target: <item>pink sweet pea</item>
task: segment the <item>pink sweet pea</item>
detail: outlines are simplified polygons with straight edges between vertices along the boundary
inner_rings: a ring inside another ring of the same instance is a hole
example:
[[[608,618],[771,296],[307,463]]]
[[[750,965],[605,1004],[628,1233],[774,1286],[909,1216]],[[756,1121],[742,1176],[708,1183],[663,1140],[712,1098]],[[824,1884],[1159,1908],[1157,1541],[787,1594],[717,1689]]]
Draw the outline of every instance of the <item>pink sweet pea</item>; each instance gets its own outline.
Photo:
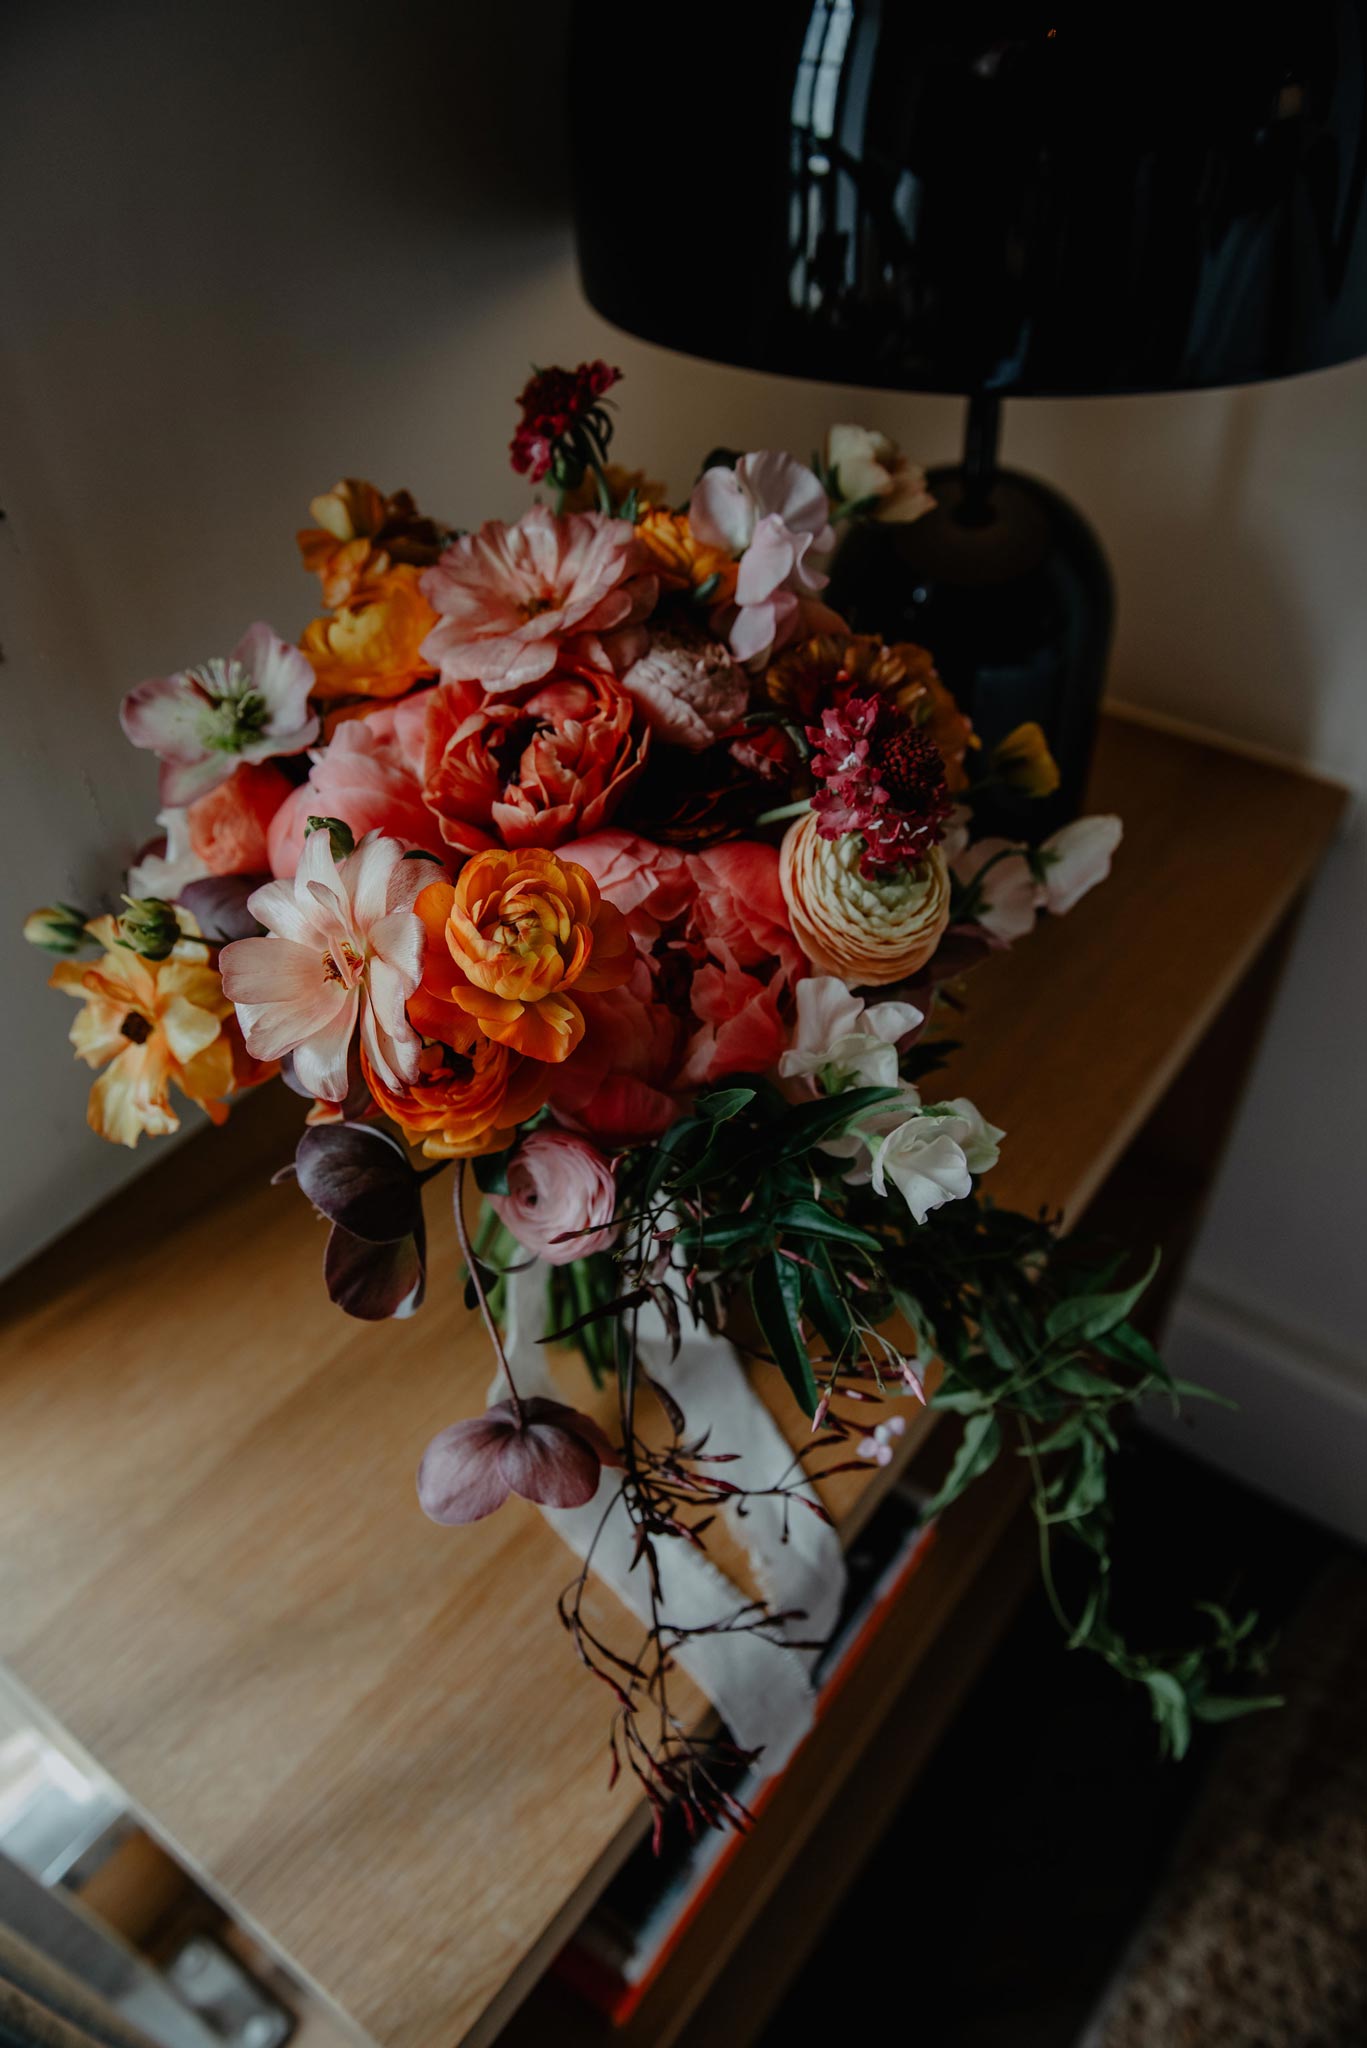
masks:
[[[557,665],[562,649],[602,661],[601,635],[617,633],[650,615],[659,586],[632,523],[593,512],[558,516],[537,505],[513,526],[495,520],[455,542],[421,578],[421,589],[440,616],[421,650],[452,681],[481,681],[492,691],[541,680]]]
[[[721,465],[708,469],[695,485],[689,508],[689,523],[698,540],[740,557],[729,646],[738,661],[756,662],[793,633],[812,594],[824,588],[829,580],[813,560],[835,546],[826,492],[814,473],[785,452],[761,451],[743,456],[732,469]],[[835,616],[818,606],[825,619]]]
[[[314,678],[311,665],[298,649],[286,644],[262,621],[248,629],[230,656],[142,684],[125,696],[119,717],[131,744],[154,751],[161,761],[160,798],[164,806],[184,807],[230,777],[239,765],[300,752],[317,736],[320,723],[307,704]]]
[[[1109,875],[1112,857],[1122,837],[1122,821],[1114,815],[1096,815],[1076,819],[1052,835],[1038,850],[1044,872],[1039,894],[1040,904],[1056,916],[1068,912],[1086,893]]]
[[[256,1059],[276,1059],[292,1052],[295,1076],[302,1091],[328,1103],[344,1101],[348,1091],[348,1054],[359,1023],[362,1052],[386,1087],[397,1090],[416,1077],[420,1040],[407,1018],[404,1004],[420,982],[424,929],[411,904],[433,872],[428,862],[406,859],[404,846],[373,833],[337,864],[325,829],[309,835],[293,882],[273,881],[252,893],[247,908],[271,936],[246,938],[225,946],[219,959],[225,993],[235,1004],[248,1049]]]

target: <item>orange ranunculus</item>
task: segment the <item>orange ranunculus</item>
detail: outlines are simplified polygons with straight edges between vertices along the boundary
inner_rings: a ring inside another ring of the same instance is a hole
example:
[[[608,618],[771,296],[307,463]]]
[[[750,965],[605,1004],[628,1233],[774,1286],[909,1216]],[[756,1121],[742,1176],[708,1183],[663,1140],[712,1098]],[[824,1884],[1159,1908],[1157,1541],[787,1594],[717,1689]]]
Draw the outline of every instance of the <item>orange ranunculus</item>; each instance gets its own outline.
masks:
[[[728,603],[733,599],[738,565],[725,551],[702,543],[692,531],[687,514],[653,506],[645,512],[636,527],[637,536],[650,556],[650,566],[660,577],[662,588],[694,592],[711,583],[706,595],[706,604],[711,607]]]
[[[367,582],[356,602],[312,621],[299,643],[315,672],[314,697],[325,700],[361,697],[387,699],[401,696],[435,671],[421,653],[422,643],[436,622],[436,614],[419,588],[419,570],[404,564],[387,569],[382,576]]]
[[[419,1057],[419,1077],[404,1091],[392,1091],[379,1079],[362,1052],[362,1068],[375,1101],[430,1158],[471,1158],[506,1148],[519,1126],[544,1105],[554,1070],[494,1041],[454,1004],[434,1000],[423,1006],[414,999],[409,1010],[415,1021],[425,1008],[427,1024],[433,1023],[438,1009],[447,1014],[440,1019],[441,1038],[425,1045]]]
[[[367,587],[384,576],[395,563],[426,567],[435,561],[449,537],[434,521],[420,514],[410,494],[404,490],[387,497],[365,480],[344,478],[331,491],[314,498],[309,506],[318,526],[298,532],[297,539],[305,568],[320,576],[325,604],[332,608],[360,603],[368,592]]]
[[[424,974],[424,988],[475,1018],[489,1038],[535,1059],[559,1065],[575,1050],[584,1035],[585,1017],[570,992],[597,993],[625,983],[635,960],[635,948],[622,913],[602,899],[588,871],[539,847],[514,851],[490,850],[471,857],[455,882],[432,882],[419,896],[415,906],[429,934],[429,961],[444,945],[447,955],[435,980]],[[421,1014],[411,1012],[419,1029],[426,1031]]]
[[[228,1116],[226,1098],[236,1085],[232,1040],[224,1024],[233,1011],[216,969],[208,964],[202,944],[183,940],[170,957],[155,963],[118,944],[118,927],[113,917],[101,917],[85,927],[106,952],[95,962],[62,961],[49,979],[52,986],[67,990],[85,1002],[69,1033],[77,1055],[92,1067],[105,1067],[89,1094],[88,1122],[97,1135],[133,1147],[142,1133],[157,1137],[178,1129],[179,1121],[169,1102],[171,1081],[218,1124]]]

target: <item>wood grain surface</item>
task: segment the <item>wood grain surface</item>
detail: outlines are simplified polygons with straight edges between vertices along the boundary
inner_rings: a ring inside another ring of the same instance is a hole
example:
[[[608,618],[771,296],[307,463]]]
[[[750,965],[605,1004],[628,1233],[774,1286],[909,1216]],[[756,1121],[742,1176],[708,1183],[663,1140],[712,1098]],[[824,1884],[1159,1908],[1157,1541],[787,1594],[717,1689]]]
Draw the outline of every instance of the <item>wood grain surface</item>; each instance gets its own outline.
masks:
[[[119,1781],[153,1826],[321,1991],[386,2048],[489,2041],[632,1837],[636,1820],[629,1786],[606,1789],[606,1696],[575,1664],[553,1614],[569,1560],[537,1514],[516,1504],[466,1532],[436,1530],[418,1512],[410,1475],[430,1434],[481,1403],[490,1370],[483,1341],[461,1305],[441,1182],[431,1196],[429,1302],[412,1322],[371,1327],[349,1321],[327,1304],[319,1272],[325,1232],[293,1187],[269,1187],[265,1169],[289,1156],[297,1110],[281,1089],[243,1107],[226,1131],[192,1142],[16,1278],[2,1294],[4,1431],[0,1439],[0,1656]],[[1333,833],[1342,792],[1298,775],[1109,718],[1099,752],[1093,806],[1122,812],[1127,834],[1109,885],[969,982],[969,1039],[944,1092],[968,1092],[1009,1135],[991,1188],[1001,1202],[1080,1211],[1301,890]]]

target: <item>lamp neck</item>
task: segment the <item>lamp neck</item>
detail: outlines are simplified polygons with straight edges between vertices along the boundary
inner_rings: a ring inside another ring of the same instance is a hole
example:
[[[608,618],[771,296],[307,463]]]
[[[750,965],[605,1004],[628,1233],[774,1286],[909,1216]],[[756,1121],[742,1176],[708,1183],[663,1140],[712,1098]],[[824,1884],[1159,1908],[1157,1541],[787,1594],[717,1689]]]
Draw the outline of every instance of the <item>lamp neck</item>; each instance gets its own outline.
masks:
[[[959,522],[966,525],[981,525],[992,519],[991,488],[996,474],[1002,400],[998,396],[979,392],[970,396],[966,412],[963,457],[964,494],[956,513]]]

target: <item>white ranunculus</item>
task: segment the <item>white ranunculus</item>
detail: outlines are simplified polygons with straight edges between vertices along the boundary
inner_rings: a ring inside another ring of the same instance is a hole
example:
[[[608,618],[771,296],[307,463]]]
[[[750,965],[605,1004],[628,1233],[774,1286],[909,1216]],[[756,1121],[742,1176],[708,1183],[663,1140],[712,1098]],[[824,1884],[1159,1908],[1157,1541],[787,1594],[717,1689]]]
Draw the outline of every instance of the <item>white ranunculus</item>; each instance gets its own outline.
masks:
[[[799,982],[796,993],[797,1019],[793,1044],[779,1059],[780,1077],[804,1083],[804,1092],[839,1093],[848,1088],[898,1084],[897,1042],[923,1022],[923,1014],[909,1003],[892,1000],[868,1005],[838,976],[817,976]]]
[[[1044,876],[1039,887],[1039,903],[1057,916],[1066,913],[1092,888],[1109,874],[1112,857],[1122,837],[1122,821],[1114,815],[1098,815],[1076,819],[1048,838],[1038,850]]]

